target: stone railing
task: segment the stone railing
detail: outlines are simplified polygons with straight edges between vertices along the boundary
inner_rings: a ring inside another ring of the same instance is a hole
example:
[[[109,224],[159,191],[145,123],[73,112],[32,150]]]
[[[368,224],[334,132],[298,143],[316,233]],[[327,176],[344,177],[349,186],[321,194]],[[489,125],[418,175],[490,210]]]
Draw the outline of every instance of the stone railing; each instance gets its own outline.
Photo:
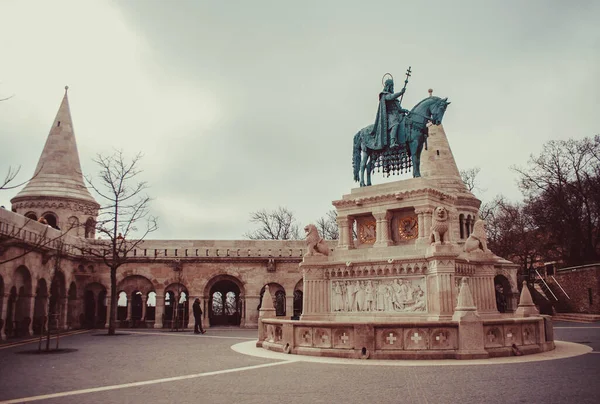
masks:
[[[0,236],[6,240],[20,241],[41,249],[57,249],[62,247],[67,255],[81,255],[80,249],[81,239],[54,228],[5,209],[0,209]]]
[[[144,240],[134,249],[130,252],[129,256],[139,258],[161,259],[226,258],[260,258],[265,259],[272,258],[301,260],[306,252],[306,244],[304,240]],[[55,249],[59,247],[61,242],[64,242],[64,248],[67,254],[79,256],[86,255],[89,259],[92,255],[84,251],[88,248],[110,250],[109,239],[87,239],[71,235],[5,209],[0,209],[0,235],[42,247]],[[328,241],[331,249],[336,245],[338,241]]]

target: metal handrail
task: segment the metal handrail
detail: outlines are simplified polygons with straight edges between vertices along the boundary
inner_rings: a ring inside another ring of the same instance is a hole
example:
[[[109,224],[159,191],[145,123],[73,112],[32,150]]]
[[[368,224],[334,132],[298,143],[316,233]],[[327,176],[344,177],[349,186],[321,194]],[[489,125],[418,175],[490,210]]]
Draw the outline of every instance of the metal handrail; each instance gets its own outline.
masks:
[[[540,273],[539,273],[537,269],[535,271],[539,278],[550,292],[555,299],[557,302],[558,300],[558,299],[549,286],[542,277]]]
[[[556,284],[558,285],[562,292],[566,295],[569,300],[570,298],[569,296],[560,284],[555,278],[552,274],[551,277]]]

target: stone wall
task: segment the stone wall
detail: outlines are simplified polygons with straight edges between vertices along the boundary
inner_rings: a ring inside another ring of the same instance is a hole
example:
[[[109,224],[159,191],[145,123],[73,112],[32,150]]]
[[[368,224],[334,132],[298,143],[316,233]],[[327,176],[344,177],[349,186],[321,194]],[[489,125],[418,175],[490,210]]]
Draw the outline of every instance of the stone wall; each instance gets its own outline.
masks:
[[[553,290],[559,299],[564,302],[569,311],[579,313],[600,314],[600,264],[594,264],[578,267],[566,268],[558,270],[555,277],[558,282],[569,296],[569,300],[559,289],[556,284],[551,284]]]

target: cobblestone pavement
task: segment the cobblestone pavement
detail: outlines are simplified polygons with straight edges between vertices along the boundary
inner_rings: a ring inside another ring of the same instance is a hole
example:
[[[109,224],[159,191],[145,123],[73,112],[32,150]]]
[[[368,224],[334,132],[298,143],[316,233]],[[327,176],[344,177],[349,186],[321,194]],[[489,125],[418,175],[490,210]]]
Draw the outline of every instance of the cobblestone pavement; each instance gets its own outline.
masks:
[[[71,350],[64,353],[38,355],[26,352],[38,348],[35,342],[12,346],[0,345],[0,400],[16,400],[12,402],[87,403],[206,403],[220,402],[235,403],[433,403],[597,403],[600,396],[600,323],[588,324],[557,322],[555,326],[555,339],[588,345],[594,350],[590,353],[564,359],[507,364],[431,366],[358,366],[352,362],[331,364],[263,358],[241,354],[231,349],[232,345],[256,339],[256,330],[228,329],[209,329],[206,335],[195,335],[191,332],[168,332],[149,330],[118,330],[121,335],[107,338],[104,331],[92,331],[61,338],[61,347]]]

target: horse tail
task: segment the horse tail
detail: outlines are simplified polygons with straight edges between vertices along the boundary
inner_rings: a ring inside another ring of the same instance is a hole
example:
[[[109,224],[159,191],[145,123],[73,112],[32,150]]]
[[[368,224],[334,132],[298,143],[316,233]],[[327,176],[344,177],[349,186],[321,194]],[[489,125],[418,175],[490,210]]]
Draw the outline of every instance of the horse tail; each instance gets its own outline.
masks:
[[[360,131],[354,136],[353,147],[353,165],[354,181],[356,182],[360,181],[359,172],[360,172],[361,154],[361,140]]]

